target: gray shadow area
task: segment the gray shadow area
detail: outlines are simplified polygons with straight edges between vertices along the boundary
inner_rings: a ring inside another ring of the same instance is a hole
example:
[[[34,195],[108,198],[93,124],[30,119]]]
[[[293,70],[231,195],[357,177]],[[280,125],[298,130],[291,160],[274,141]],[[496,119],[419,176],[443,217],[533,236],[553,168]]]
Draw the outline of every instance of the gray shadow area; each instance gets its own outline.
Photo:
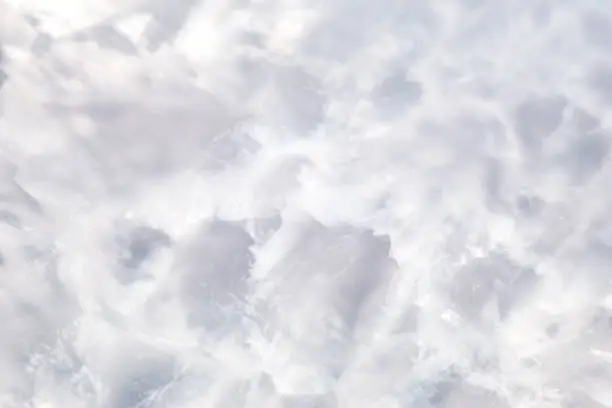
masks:
[[[323,292],[318,292],[323,305],[331,307],[343,317],[346,328],[353,328],[357,322],[359,315],[369,296],[389,278],[389,272],[396,263],[389,257],[390,243],[388,237],[376,236],[370,231],[366,231],[351,227],[326,227],[313,220],[303,231],[295,247],[271,273],[273,279],[278,285],[279,290],[287,291],[299,299],[303,296],[309,296],[307,287],[316,292],[315,286],[320,282],[326,284]]]
[[[445,397],[434,407],[445,408],[511,408],[508,402],[501,397],[489,391],[464,384],[460,384],[447,391]]]
[[[537,276],[533,270],[520,265],[510,259],[504,253],[493,253],[484,258],[476,259],[459,269],[448,284],[447,292],[450,300],[459,314],[471,321],[476,321],[480,320],[483,309],[489,302],[496,302],[502,319],[510,313],[534,288],[538,280]]]
[[[546,139],[561,125],[563,118],[563,112],[566,107],[568,102],[564,97],[557,96],[528,100],[522,103],[517,108],[515,114],[515,131],[520,141],[527,150],[534,150],[539,151]]]
[[[331,393],[319,395],[318,394],[304,395],[281,396],[281,402],[280,408],[338,408],[338,404],[335,395]]]
[[[145,352],[140,355],[131,356],[129,360],[124,362],[124,370],[121,374],[119,379],[111,379],[114,383],[110,394],[103,405],[106,408],[144,408],[164,406],[163,401],[163,395],[160,395],[160,391],[174,380],[175,362],[171,357],[160,355],[153,355],[149,352]]]
[[[398,71],[383,80],[376,88],[373,95],[373,101],[384,118],[388,118],[402,112],[405,107],[418,103],[423,94],[423,85],[419,82],[407,79],[403,71]]]
[[[46,54],[53,46],[54,40],[51,36],[45,33],[39,33],[32,43],[30,49],[35,56],[41,56]]]
[[[146,226],[136,226],[117,238],[117,243],[120,249],[119,261],[120,265],[115,273],[115,277],[121,284],[131,284],[148,277],[146,270],[142,270],[146,264],[156,253],[162,249],[170,247],[172,243],[171,238],[162,230]]]
[[[163,231],[158,229],[142,226],[144,227],[139,227],[130,232],[128,240],[129,240],[127,249],[128,253],[126,258],[123,261],[124,265],[129,268],[138,268],[158,247],[168,246],[171,241],[169,236]]]
[[[601,133],[593,132],[593,133],[581,135],[574,140],[568,147],[566,151],[558,160],[559,165],[568,173],[572,181],[577,184],[582,184],[588,181],[603,165],[610,151],[610,136]]]
[[[239,159],[242,152],[253,151],[258,147],[251,142],[247,133],[232,131],[240,119],[214,97],[205,91],[177,84],[167,84],[152,90],[146,102],[97,99],[74,106],[51,104],[46,106],[50,113],[59,117],[84,114],[95,123],[95,135],[81,142],[78,147],[84,150],[106,181],[105,185],[112,189],[126,192],[148,179],[162,177],[182,169],[206,167],[219,170]]]
[[[8,75],[5,71],[3,67],[5,59],[3,48],[3,46],[0,42],[0,92],[8,79]],[[3,101],[0,100],[0,115],[2,115],[2,105]]]
[[[465,382],[463,376],[451,369],[439,374],[438,378],[428,383],[420,383],[409,391],[414,402],[414,406],[430,408],[511,408],[507,401],[502,397],[485,389],[470,385]]]
[[[603,66],[595,69],[591,72],[587,80],[587,84],[592,90],[595,95],[599,98],[600,102],[607,106],[612,104],[612,71],[609,66]]]
[[[3,86],[4,86],[8,79],[8,75],[0,66],[0,90],[2,90]]]
[[[145,35],[148,43],[149,50],[155,51],[164,44],[174,41],[177,35],[186,23],[192,10],[198,5],[198,0],[179,0],[169,3],[164,0],[153,0],[147,2],[141,11],[151,13],[152,18],[150,23],[147,27]]]
[[[590,12],[582,17],[583,31],[586,40],[591,44],[601,48],[605,53],[612,54],[612,19],[604,14],[599,14],[594,12]]]
[[[375,236],[371,231],[350,227],[327,227],[312,220],[303,225],[294,245],[280,262],[269,272],[266,281],[271,293],[260,305],[260,314],[265,323],[267,335],[273,336],[275,332],[291,333],[295,330],[309,334],[296,339],[296,352],[305,359],[305,364],[322,367],[332,378],[336,378],[345,370],[352,349],[352,345],[369,336],[371,327],[382,312],[385,290],[396,264],[389,256],[390,243],[387,237]]]
[[[196,327],[212,330],[222,328],[229,331],[233,326],[234,319],[239,317],[248,287],[249,272],[253,259],[250,248],[254,242],[250,235],[237,223],[215,219],[205,224],[197,235],[187,245],[183,258],[177,266],[177,271],[180,275],[180,288],[181,298],[186,308],[189,322]]]
[[[539,216],[546,205],[542,199],[534,195],[526,194],[521,194],[517,196],[515,203],[515,207],[519,214],[524,217],[533,218]]]
[[[409,37],[416,42],[420,42],[421,30],[433,31],[430,29],[435,26],[435,13],[427,3],[410,0],[400,4],[389,0],[382,0],[374,4],[366,0],[339,0],[333,4],[334,9],[324,8],[320,22],[313,28],[309,36],[304,40],[302,52],[317,58],[324,58],[336,61],[347,61],[362,49],[378,39],[381,31],[392,32],[399,37]]]
[[[281,124],[295,130],[307,132],[313,130],[323,120],[325,98],[321,91],[321,85],[318,79],[297,67],[286,66],[284,67],[278,67],[273,70],[271,79],[272,89],[274,89],[275,105],[276,111],[274,116]]]
[[[68,40],[83,42],[91,41],[100,46],[98,47],[112,49],[127,55],[134,55],[138,54],[138,48],[124,35],[115,29],[112,25],[104,24],[100,24],[75,33],[68,37],[62,38],[63,41]],[[49,49],[52,43],[43,37],[36,40],[40,42],[39,48],[41,48],[45,51]]]

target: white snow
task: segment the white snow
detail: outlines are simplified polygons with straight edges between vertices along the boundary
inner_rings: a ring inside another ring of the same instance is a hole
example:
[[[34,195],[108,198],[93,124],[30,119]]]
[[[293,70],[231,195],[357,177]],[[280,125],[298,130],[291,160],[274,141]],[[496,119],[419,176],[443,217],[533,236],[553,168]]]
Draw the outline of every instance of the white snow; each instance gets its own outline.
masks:
[[[612,172],[609,154],[612,137],[612,5],[599,0],[443,0],[439,1],[293,0],[0,0],[0,408],[612,408]]]

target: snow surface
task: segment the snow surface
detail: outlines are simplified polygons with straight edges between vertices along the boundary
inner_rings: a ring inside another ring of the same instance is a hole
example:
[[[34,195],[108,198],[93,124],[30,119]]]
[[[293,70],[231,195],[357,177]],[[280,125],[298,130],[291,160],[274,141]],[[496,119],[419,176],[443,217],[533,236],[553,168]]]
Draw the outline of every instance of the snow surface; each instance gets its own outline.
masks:
[[[612,172],[609,153],[612,136],[612,2],[599,0],[0,0],[1,85],[0,139],[0,408],[612,408]]]

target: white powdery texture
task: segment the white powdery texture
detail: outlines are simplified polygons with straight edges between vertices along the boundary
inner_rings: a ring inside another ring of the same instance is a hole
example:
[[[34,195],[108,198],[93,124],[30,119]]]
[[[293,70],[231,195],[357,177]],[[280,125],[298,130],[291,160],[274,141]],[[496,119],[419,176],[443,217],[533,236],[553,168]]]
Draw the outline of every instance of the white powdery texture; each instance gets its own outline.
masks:
[[[609,156],[612,120],[612,3],[600,0],[0,0],[0,408],[612,408],[612,170]]]

